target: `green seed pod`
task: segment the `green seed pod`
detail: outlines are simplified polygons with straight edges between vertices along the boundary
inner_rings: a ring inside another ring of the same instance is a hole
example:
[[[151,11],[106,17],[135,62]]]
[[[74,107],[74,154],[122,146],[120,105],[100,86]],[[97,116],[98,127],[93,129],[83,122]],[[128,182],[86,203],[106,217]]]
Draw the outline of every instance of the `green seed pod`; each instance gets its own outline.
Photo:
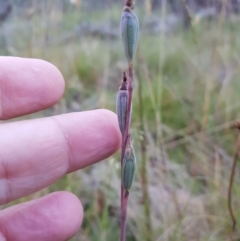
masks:
[[[126,117],[127,113],[128,97],[128,91],[126,90],[119,90],[117,95],[116,102],[116,110],[118,118],[119,127],[121,131],[122,135],[124,135],[124,133],[126,126]]]
[[[134,153],[133,148],[132,146],[128,147],[127,146],[125,153],[123,161],[122,170],[122,184],[125,190],[129,190],[130,189],[135,175],[136,163],[136,158]]]
[[[131,63],[136,51],[137,47],[139,30],[139,22],[137,17],[133,10],[132,11],[130,7],[125,7],[122,15],[120,25],[122,40],[125,53],[127,59],[129,63]]]

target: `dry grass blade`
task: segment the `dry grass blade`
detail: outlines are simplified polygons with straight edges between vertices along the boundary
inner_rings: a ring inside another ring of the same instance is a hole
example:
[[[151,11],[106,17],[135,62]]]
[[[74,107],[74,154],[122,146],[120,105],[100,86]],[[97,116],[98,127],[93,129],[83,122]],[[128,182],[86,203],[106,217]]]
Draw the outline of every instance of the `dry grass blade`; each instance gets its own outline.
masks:
[[[232,220],[232,229],[230,235],[230,241],[234,240],[233,239],[232,237],[235,231],[236,226],[237,222],[233,211],[232,204],[232,188],[234,180],[234,176],[237,163],[238,157],[239,159],[240,143],[240,124],[238,121],[235,125],[235,128],[238,129],[239,132],[236,144],[236,149],[234,154],[232,167],[229,181],[228,196],[228,207],[230,216]]]

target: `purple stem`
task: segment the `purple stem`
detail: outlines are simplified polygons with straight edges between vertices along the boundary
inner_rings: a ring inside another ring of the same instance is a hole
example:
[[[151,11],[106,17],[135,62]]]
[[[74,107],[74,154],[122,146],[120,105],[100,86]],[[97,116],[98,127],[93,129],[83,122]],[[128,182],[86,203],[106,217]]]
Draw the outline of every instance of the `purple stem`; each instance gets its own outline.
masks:
[[[121,165],[123,164],[123,160],[129,134],[129,130],[131,121],[132,98],[133,86],[133,73],[132,66],[133,65],[129,64],[127,80],[128,88],[128,102],[126,120],[126,128],[124,132],[122,143],[121,161]],[[127,209],[129,193],[128,191],[124,190],[122,183],[121,184],[121,228],[120,241],[125,241],[126,231],[126,225]]]
[[[129,64],[128,74],[127,78],[128,90],[128,105],[127,109],[126,124],[126,128],[124,134],[123,147],[122,145],[123,150],[123,154],[125,153],[126,145],[127,145],[127,141],[129,134],[129,130],[131,121],[131,117],[132,101],[133,83],[133,73],[132,66],[133,65]],[[123,157],[122,160],[123,162]]]
[[[125,241],[126,233],[126,223],[127,213],[127,209],[128,201],[129,193],[128,191],[124,191],[123,204],[123,206],[121,214],[121,241]]]

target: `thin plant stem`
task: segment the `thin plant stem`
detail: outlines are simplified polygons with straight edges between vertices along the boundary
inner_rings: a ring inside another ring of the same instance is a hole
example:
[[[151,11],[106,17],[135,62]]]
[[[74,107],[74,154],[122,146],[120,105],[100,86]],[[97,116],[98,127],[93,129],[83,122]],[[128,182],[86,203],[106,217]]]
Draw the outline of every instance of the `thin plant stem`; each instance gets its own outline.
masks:
[[[121,221],[121,241],[125,241],[126,233],[126,224],[127,212],[127,208],[128,202],[129,192],[124,190],[123,189],[124,196],[123,194],[122,204]]]
[[[128,85],[128,95],[129,93],[128,101],[127,112],[126,123],[126,127],[124,135],[124,145],[125,143],[124,150],[126,147],[127,141],[129,133],[129,130],[131,121],[131,117],[132,101],[133,84],[133,71],[132,66],[133,65],[129,64],[128,73],[127,81]]]
[[[146,15],[149,16],[151,15],[152,11],[152,5],[151,0],[145,0]]]
[[[133,65],[129,64],[127,77],[128,93],[128,102],[126,120],[126,128],[123,135],[122,145],[121,160],[121,165],[123,164],[123,160],[126,147],[129,136],[129,131],[131,120],[132,99],[133,85],[133,71],[132,66]],[[121,226],[120,241],[125,241],[126,233],[126,227],[127,209],[129,193],[128,191],[124,190],[122,183],[121,184]]]
[[[192,18],[190,13],[189,8],[187,5],[186,0],[182,0],[182,1],[184,8],[184,21],[183,19],[184,23],[184,27],[187,28],[191,27],[192,25]]]
[[[161,108],[162,102],[163,82],[163,71],[164,53],[165,55],[164,48],[165,38],[165,34],[164,32],[160,34],[159,49],[159,70],[158,77],[159,79],[157,83],[157,90],[156,105],[155,114],[157,130],[156,131],[156,146],[157,146],[161,147],[159,148],[161,155],[160,153],[161,156],[163,152],[163,148],[161,144],[160,146],[160,140],[163,139],[162,130],[162,125],[161,127],[162,121],[162,117]],[[165,22],[166,18],[166,0],[163,0],[161,4],[161,17],[162,15],[161,27],[164,27]],[[164,166],[166,166],[165,159],[166,158],[162,158],[163,167]]]
[[[234,214],[232,206],[232,189],[234,178],[235,171],[237,163],[238,157],[239,159],[240,143],[240,132],[239,132],[237,141],[236,146],[236,147],[233,159],[233,163],[232,167],[229,181],[228,196],[228,206],[229,212],[232,222],[232,229],[230,235],[230,240],[232,240],[232,236],[235,231],[236,226],[237,222],[235,217]],[[236,123],[235,127],[240,131],[240,123]]]
[[[124,189],[121,181],[121,226],[120,237],[120,241],[125,241],[126,231],[126,217],[127,211],[125,209],[125,205],[126,203],[124,201]],[[124,147],[123,149],[124,143],[124,138],[122,141],[122,147],[121,162],[121,166],[122,166],[124,155]],[[122,168],[121,170],[121,176],[122,174]]]
[[[144,212],[146,217],[145,221],[146,233],[146,241],[151,241],[153,240],[152,233],[151,212],[150,207],[150,201],[148,189],[148,179],[146,158],[146,141],[145,137],[144,120],[144,114],[143,116],[144,111],[142,93],[142,81],[140,77],[138,87],[138,96],[139,108],[140,128],[140,136],[141,134],[140,143],[141,147],[140,149],[142,162],[141,169],[141,182],[143,198],[144,208]]]
[[[217,63],[218,47],[219,47],[222,34],[223,21],[226,15],[227,5],[226,6],[227,1],[223,0],[222,1],[222,5],[221,9],[220,16],[217,28],[217,36],[214,42],[213,48],[211,56],[211,64],[208,66],[213,66]],[[205,129],[207,126],[209,118],[209,112],[211,100],[211,96],[213,85],[212,79],[213,77],[213,73],[211,72],[210,71],[211,75],[206,81],[205,91],[205,95],[203,105],[203,110],[202,125],[202,129]]]

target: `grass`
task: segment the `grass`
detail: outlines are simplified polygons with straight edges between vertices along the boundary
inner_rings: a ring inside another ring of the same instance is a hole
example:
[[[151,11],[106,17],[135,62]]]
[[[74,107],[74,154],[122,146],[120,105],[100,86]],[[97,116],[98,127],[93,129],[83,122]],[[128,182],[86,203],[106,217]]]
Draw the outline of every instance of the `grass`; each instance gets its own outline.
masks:
[[[154,241],[223,241],[228,239],[231,228],[231,222],[227,208],[227,188],[237,132],[228,128],[228,123],[239,118],[239,95],[240,83],[239,52],[240,48],[239,33],[239,20],[236,16],[224,21],[220,29],[218,28],[219,18],[209,22],[201,21],[189,31],[179,29],[170,34],[162,36],[141,34],[137,58],[135,65],[136,79],[142,81],[143,89],[143,114],[147,148],[146,157],[149,180],[149,188]],[[72,10],[64,15],[49,15],[50,26],[54,26],[54,31],[49,31],[46,24],[38,20],[38,15],[29,20],[12,18],[4,27],[10,49],[17,55],[25,57],[43,58],[55,64],[63,73],[66,83],[65,95],[61,102],[53,108],[30,116],[28,118],[99,108],[115,109],[115,96],[121,77],[121,72],[126,66],[120,40],[112,41],[88,37],[74,37],[66,42],[54,44],[44,42],[47,36],[51,40],[73,29],[80,22],[86,21],[92,23],[99,19],[103,22],[118,21],[120,14],[117,7],[101,12],[92,12],[88,15],[82,11],[79,16],[77,10]],[[107,241],[118,240],[119,234],[120,178],[119,153],[103,162],[68,175],[53,185],[35,194],[14,202],[16,203],[38,197],[57,190],[69,190],[80,198],[84,206],[85,216],[82,228],[72,241]],[[142,241],[146,231],[142,201],[139,169],[130,196],[127,241]],[[140,142],[141,136],[137,94],[138,82],[136,82],[132,128],[135,151],[140,161]],[[237,168],[233,191],[233,203],[238,225],[240,221],[240,187],[239,166]],[[159,80],[162,80],[160,110],[157,102],[159,94]],[[160,140],[156,140],[158,128],[162,134]],[[161,123],[158,122],[156,112],[161,114]],[[239,238],[240,234],[237,229],[235,236]],[[163,36],[166,41],[160,41]],[[159,62],[162,58],[161,69]],[[164,56],[160,51],[164,49]]]

